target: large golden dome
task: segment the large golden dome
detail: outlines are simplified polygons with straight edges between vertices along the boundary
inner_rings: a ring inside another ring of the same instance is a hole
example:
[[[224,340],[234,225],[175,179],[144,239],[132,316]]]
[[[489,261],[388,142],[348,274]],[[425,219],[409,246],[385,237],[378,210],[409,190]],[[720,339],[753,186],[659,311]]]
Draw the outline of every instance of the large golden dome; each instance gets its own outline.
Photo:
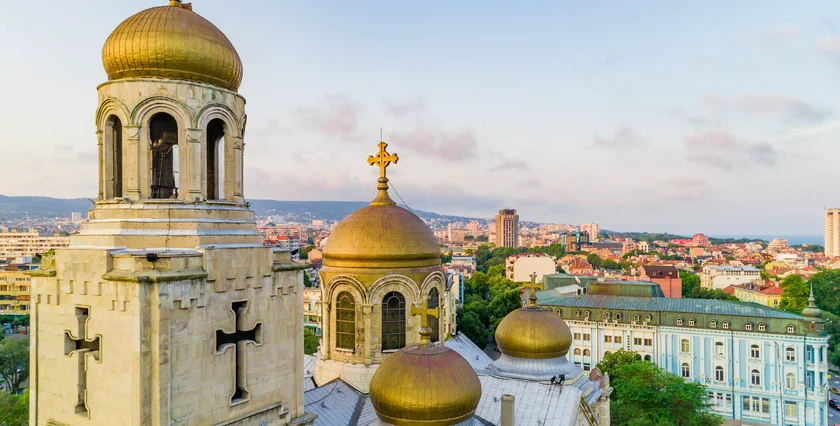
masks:
[[[499,324],[495,333],[495,340],[502,353],[514,357],[536,359],[554,358],[566,355],[572,343],[572,335],[566,323],[559,317],[547,310],[534,306],[528,306],[509,313]]]
[[[189,5],[182,5],[178,0],[171,0],[169,6],[154,7],[140,12],[123,21],[111,34],[106,41],[102,51],[103,64],[109,80],[132,78],[158,78],[195,81],[214,85],[233,91],[237,90],[242,80],[243,68],[238,54],[230,41],[215,25],[193,11]]]
[[[377,414],[383,421],[396,425],[411,425],[438,426],[453,425],[467,420],[473,416],[481,396],[481,384],[475,372],[467,361],[457,353],[444,346],[436,346],[421,344],[404,348],[388,356],[377,369],[370,383],[370,397]]]

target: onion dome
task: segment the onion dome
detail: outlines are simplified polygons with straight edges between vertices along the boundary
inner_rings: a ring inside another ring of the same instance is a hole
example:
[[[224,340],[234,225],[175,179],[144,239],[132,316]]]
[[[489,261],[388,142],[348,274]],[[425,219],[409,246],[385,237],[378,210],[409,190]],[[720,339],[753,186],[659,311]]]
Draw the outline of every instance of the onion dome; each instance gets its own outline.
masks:
[[[194,81],[209,84],[233,91],[237,90],[242,80],[243,68],[239,56],[231,42],[215,25],[193,11],[190,4],[183,4],[178,0],[171,0],[169,6],[154,7],[140,12],[123,21],[108,37],[102,50],[102,61],[109,80],[136,78],[157,78]]]
[[[397,206],[388,193],[388,180],[385,174],[385,167],[392,162],[396,164],[398,157],[394,154],[389,154],[384,150],[388,145],[384,142],[380,142],[380,151],[375,157],[371,155],[367,162],[381,166],[377,197],[368,206],[354,212],[341,221],[331,233],[324,246],[323,253],[323,265],[335,267],[362,267],[366,268],[387,267],[419,267],[440,265],[440,247],[432,231],[426,223],[407,209]]]
[[[417,345],[405,347],[387,357],[375,372],[370,384],[369,395],[375,411],[382,421],[395,425],[409,425],[440,426],[455,425],[469,420],[473,417],[481,396],[481,384],[476,373],[467,361],[456,352],[442,345],[432,345],[429,340],[431,329],[425,326],[421,328],[421,342]]]
[[[536,359],[556,358],[566,355],[572,343],[572,335],[566,323],[559,317],[547,310],[536,306],[536,295],[532,288],[528,306],[512,311],[498,325],[495,332],[495,338],[497,345],[503,354],[519,358]]]
[[[809,304],[803,311],[802,315],[806,318],[811,318],[816,319],[822,317],[822,311],[816,306],[815,299],[813,292],[813,285],[811,285],[810,295],[808,300]]]

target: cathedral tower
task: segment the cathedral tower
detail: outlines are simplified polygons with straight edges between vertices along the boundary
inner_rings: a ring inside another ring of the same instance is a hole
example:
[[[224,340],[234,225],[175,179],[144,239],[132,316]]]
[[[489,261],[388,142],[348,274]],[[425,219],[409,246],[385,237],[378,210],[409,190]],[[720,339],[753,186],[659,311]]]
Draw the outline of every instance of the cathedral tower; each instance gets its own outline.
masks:
[[[321,347],[313,372],[315,381],[319,386],[337,378],[342,379],[363,393],[367,393],[374,373],[384,358],[406,346],[419,343],[420,318],[411,312],[425,303],[430,309],[446,305],[446,280],[441,265],[439,244],[428,225],[410,211],[399,206],[389,197],[386,167],[398,161],[398,156],[387,152],[386,142],[380,142],[378,152],[368,158],[369,165],[379,167],[378,194],[370,205],[351,214],[339,223],[328,238],[323,250],[323,266],[321,270],[323,318]],[[443,342],[447,332],[443,314],[430,319],[430,341]]]
[[[292,262],[289,252],[265,247],[243,194],[243,160],[245,125],[245,99],[237,93],[243,74],[241,61],[231,42],[217,27],[176,0],[167,5],[148,9],[128,18],[111,33],[101,52],[108,81],[98,87],[98,106],[95,117],[98,141],[99,186],[94,208],[69,246],[43,258],[41,269],[33,272],[30,425],[279,425],[312,423],[303,410],[302,266]]]

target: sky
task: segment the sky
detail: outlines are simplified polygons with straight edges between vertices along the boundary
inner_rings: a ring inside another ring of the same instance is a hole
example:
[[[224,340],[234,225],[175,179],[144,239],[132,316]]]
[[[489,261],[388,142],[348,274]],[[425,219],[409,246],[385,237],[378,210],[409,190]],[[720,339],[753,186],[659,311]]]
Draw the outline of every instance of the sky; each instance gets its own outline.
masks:
[[[840,104],[840,10],[833,1],[810,1],[807,8],[791,1],[747,1],[521,2],[260,1],[194,0],[193,9],[219,27],[235,45],[245,67],[240,92],[247,100],[248,127],[245,137],[245,193],[247,198],[291,200],[371,200],[378,172],[365,161],[376,150],[380,131],[401,160],[387,171],[398,196],[413,209],[489,218],[501,207],[517,208],[521,220],[578,224],[593,221],[610,230],[712,234],[822,234],[822,208],[840,206]],[[101,46],[120,21],[145,8],[169,3],[165,0],[0,1],[0,81],[4,82],[0,107],[0,194],[93,198],[97,187],[95,122],[96,86],[107,80],[101,61]]]

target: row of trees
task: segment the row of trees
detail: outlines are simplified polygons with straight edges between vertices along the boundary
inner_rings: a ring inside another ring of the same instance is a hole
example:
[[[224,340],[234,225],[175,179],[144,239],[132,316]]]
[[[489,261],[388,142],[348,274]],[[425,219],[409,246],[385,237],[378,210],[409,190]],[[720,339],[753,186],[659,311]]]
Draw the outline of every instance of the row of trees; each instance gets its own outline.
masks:
[[[736,297],[728,294],[719,289],[712,289],[702,288],[700,277],[694,273],[686,271],[680,271],[679,275],[682,281],[682,298],[703,299],[725,300],[738,301]]]
[[[663,426],[669,425],[715,426],[721,424],[722,418],[709,410],[710,406],[706,401],[706,387],[701,383],[690,381],[662,369],[652,362],[642,361],[636,353],[621,349],[614,353],[606,354],[596,368],[609,375],[614,392],[611,398],[610,412],[611,416],[611,424],[620,426],[641,425]]]
[[[477,271],[470,279],[466,280],[464,291],[465,297],[464,303],[457,313],[457,321],[459,330],[481,348],[485,348],[493,330],[508,313],[521,307],[521,291],[518,284],[506,278],[504,274],[504,265],[493,265],[485,272]]]
[[[797,275],[791,275],[782,279],[781,286],[783,292],[779,308],[797,314],[801,314],[803,309],[808,306],[808,300],[811,287],[813,287],[817,307],[823,311],[823,318],[826,322],[827,329],[830,337],[829,342],[829,361],[836,366],[840,366],[840,298],[838,294],[840,290],[840,270],[825,270],[811,276],[808,281]]]

